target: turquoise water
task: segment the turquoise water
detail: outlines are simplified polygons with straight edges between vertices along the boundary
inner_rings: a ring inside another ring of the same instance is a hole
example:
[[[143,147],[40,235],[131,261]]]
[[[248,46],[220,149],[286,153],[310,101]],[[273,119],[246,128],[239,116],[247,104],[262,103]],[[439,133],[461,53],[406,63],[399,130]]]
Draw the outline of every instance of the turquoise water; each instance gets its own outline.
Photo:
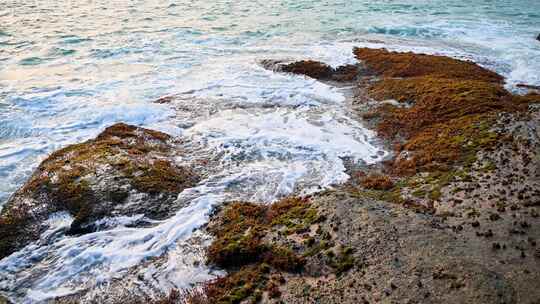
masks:
[[[375,135],[350,118],[344,109],[345,91],[302,77],[277,74],[263,69],[258,62],[263,59],[317,59],[336,65],[353,62],[352,46],[386,47],[390,49],[442,54],[473,60],[504,75],[511,90],[517,82],[540,86],[540,43],[534,39],[540,32],[540,0],[489,1],[257,1],[65,1],[0,1],[0,181],[0,206],[23,183],[43,158],[58,148],[93,137],[107,126],[120,121],[154,128],[192,139],[200,155],[225,155],[220,168],[198,186],[178,197],[190,203],[175,216],[150,228],[125,228],[126,219],[116,219],[117,228],[80,237],[62,236],[46,244],[34,244],[0,262],[0,292],[18,301],[31,303],[82,290],[91,290],[104,282],[120,278],[138,286],[152,283],[136,281],[141,274],[133,269],[148,258],[159,258],[161,263],[148,267],[161,289],[182,288],[215,275],[203,266],[192,266],[204,248],[203,236],[191,231],[206,222],[208,209],[224,200],[239,199],[268,202],[301,189],[320,189],[346,181],[342,158],[347,157],[366,162],[378,161],[386,154],[376,143]],[[60,213],[50,219],[51,231],[59,231],[73,219]],[[181,104],[174,106],[152,103],[156,98],[176,95]]]

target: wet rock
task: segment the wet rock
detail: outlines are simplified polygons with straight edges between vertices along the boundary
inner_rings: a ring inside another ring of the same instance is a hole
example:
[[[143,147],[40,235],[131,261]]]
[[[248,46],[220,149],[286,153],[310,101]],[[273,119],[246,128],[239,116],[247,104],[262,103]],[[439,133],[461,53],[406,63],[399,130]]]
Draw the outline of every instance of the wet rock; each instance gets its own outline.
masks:
[[[275,273],[280,272],[286,280],[279,283],[280,301],[287,303],[354,303],[384,301],[391,303],[526,303],[540,299],[538,258],[518,258],[521,253],[540,258],[540,253],[532,242],[540,238],[536,219],[529,219],[538,204],[519,201],[518,194],[526,201],[539,196],[533,192],[538,188],[533,176],[540,176],[537,168],[537,117],[530,117],[528,102],[536,100],[534,95],[516,96],[504,89],[501,76],[472,63],[439,56],[359,49],[354,52],[362,62],[358,65],[334,69],[324,63],[309,61],[290,63],[264,60],[265,69],[301,74],[323,80],[338,80],[337,75],[348,75],[342,79],[358,79],[359,91],[366,91],[367,96],[356,105],[361,109],[362,103],[382,105],[376,121],[380,134],[397,135],[396,154],[404,156],[400,167],[388,161],[389,170],[376,179],[353,179],[345,186],[311,196],[308,205],[278,203],[267,207],[256,204],[232,203],[228,220],[215,214],[207,228],[216,238],[209,255],[214,264],[230,268],[229,275],[209,285],[221,282],[220,291],[226,293],[236,291],[246,299],[267,303],[267,294],[260,298],[263,285],[275,290]],[[428,197],[438,199],[438,204],[425,204],[432,212],[410,212],[419,210]],[[496,215],[474,230],[468,226],[477,227],[496,210],[503,212],[506,205],[508,217]],[[415,200],[402,197],[411,192],[411,187],[421,190]],[[363,167],[365,177],[382,172]],[[508,234],[511,216],[515,218],[513,227]],[[393,103],[373,101],[391,98]],[[530,143],[521,143],[521,138],[531,139]],[[130,199],[119,193],[118,200]],[[520,269],[531,270],[525,277]],[[301,260],[302,267],[291,267]],[[270,216],[268,208],[278,212]],[[523,151],[533,152],[523,158]]]
[[[286,63],[281,61],[269,60],[263,60],[261,64],[266,68],[278,72],[283,72],[307,76],[316,79],[321,80],[342,82],[346,82],[355,80],[358,74],[358,68],[354,65],[347,65],[334,68],[326,64],[317,61],[309,60],[304,60],[290,63]]]
[[[439,77],[443,77],[451,79],[472,80],[501,83],[503,82],[503,77],[494,72],[487,70],[472,62],[459,60],[443,56],[421,54],[417,54],[410,52],[391,52],[385,49],[355,48],[353,52],[357,58],[364,64],[369,72],[386,77],[421,77],[426,76]]]
[[[312,78],[319,79],[330,79],[334,71],[331,67],[327,65],[316,61],[309,60],[305,61],[301,61],[283,65],[281,69],[285,72],[296,74],[305,75]]]
[[[540,41],[540,33],[536,38],[537,41]]]
[[[509,250],[525,235],[534,241],[540,235],[533,212],[537,208],[527,202],[536,197],[533,189],[538,189],[534,174],[538,175],[538,116],[530,116],[531,102],[537,102],[534,95],[516,96],[504,88],[502,77],[473,63],[440,56],[390,52],[386,50],[356,49],[355,54],[359,60],[359,95],[354,105],[360,109],[369,108],[370,115],[361,116],[366,120],[372,120],[380,134],[395,141],[396,160],[385,163],[385,172],[394,185],[380,186],[381,182],[369,183],[363,178],[375,172],[367,168],[360,177],[350,183],[350,196],[326,194],[312,200],[318,209],[327,214],[328,221],[319,225],[319,231],[331,231],[333,243],[345,242],[362,256],[362,267],[355,267],[342,277],[320,279],[312,275],[309,279],[317,281],[310,293],[321,302],[358,303],[358,297],[345,295],[335,296],[340,290],[359,290],[370,303],[384,295],[389,303],[424,303],[426,295],[432,303],[514,303],[534,301],[540,297],[535,284],[539,280],[537,260],[529,258],[519,259],[516,255],[535,255],[531,241],[517,250]],[[282,299],[287,303],[305,303],[310,301],[299,298],[293,288],[296,278],[290,277],[284,287]],[[418,204],[431,206],[437,213],[415,213],[402,210]],[[307,265],[317,264],[329,255],[307,257]],[[519,269],[531,269],[527,276],[513,275]],[[434,225],[434,215],[441,216],[442,225]],[[516,223],[508,234],[511,217]],[[429,205],[428,198],[436,198],[438,202]],[[393,280],[401,288],[388,287]],[[509,214],[502,217],[495,210]],[[383,201],[385,205],[376,205],[375,201]],[[312,241],[312,247],[320,242]]]
[[[172,213],[175,209],[173,202],[179,193],[185,188],[194,186],[198,180],[198,176],[188,168],[177,166],[173,160],[180,152],[174,139],[163,133],[120,123],[107,128],[96,138],[80,144],[69,146],[51,154],[37,169],[27,183],[9,199],[0,216],[0,258],[6,256],[31,241],[38,239],[41,232],[47,229],[46,220],[51,213],[63,211],[72,215],[74,220],[68,233],[75,234],[87,233],[99,229],[92,224],[96,219],[111,216],[142,214],[153,219],[161,219]]]
[[[174,99],[174,97],[172,96],[165,96],[161,97],[154,101],[156,103],[162,104],[166,104],[171,103]]]
[[[457,161],[465,162],[474,160],[476,152],[489,149],[498,143],[498,135],[490,131],[490,127],[495,123],[493,115],[501,112],[523,112],[527,110],[528,97],[514,95],[503,87],[503,77],[474,63],[441,56],[409,53],[390,52],[384,49],[357,48],[353,51],[361,63],[361,73],[366,79],[366,95],[382,104],[370,115],[378,119],[374,122],[380,135],[393,140],[403,140],[398,153],[408,152],[409,158],[396,158],[393,165],[395,171],[401,174],[413,174],[421,170],[432,171],[443,164],[450,165]],[[383,102],[392,100],[405,107],[390,105]],[[435,190],[434,197],[439,195]],[[461,149],[465,145],[468,149]]]

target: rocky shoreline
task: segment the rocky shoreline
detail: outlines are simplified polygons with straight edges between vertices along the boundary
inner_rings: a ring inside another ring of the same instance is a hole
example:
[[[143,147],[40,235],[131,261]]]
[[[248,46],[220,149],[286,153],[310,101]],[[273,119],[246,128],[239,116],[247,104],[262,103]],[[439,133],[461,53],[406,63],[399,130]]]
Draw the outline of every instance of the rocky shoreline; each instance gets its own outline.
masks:
[[[303,199],[288,198],[265,209],[252,204],[235,203],[225,207],[211,221],[209,231],[217,237],[209,251],[209,263],[228,269],[229,275],[206,285],[187,302],[196,303],[533,303],[539,302],[540,260],[538,214],[540,203],[540,96],[533,92],[522,97],[504,90],[502,77],[475,64],[445,57],[367,49],[354,49],[360,64],[334,69],[323,63],[311,61],[288,63],[264,61],[263,65],[276,71],[302,74],[324,81],[355,83],[356,93],[352,107],[366,123],[374,127],[394,147],[396,157],[382,165],[349,169],[352,179],[345,186]],[[275,221],[275,209],[281,210],[288,205]],[[271,263],[286,260],[286,265]],[[242,256],[262,257],[254,260]]]
[[[354,96],[349,105],[359,120],[376,130],[394,151],[394,158],[373,166],[350,165],[347,173],[352,177],[345,185],[307,197],[288,197],[269,206],[242,202],[231,202],[217,209],[206,229],[215,238],[207,250],[208,264],[228,271],[226,276],[201,285],[186,294],[174,293],[156,303],[538,303],[540,299],[540,176],[540,96],[532,90],[528,95],[515,95],[505,89],[503,77],[472,63],[444,57],[365,48],[353,50],[359,64],[334,68],[316,61],[285,62],[263,61],[263,66],[276,72],[300,74],[330,83],[353,86]],[[195,169],[176,166],[173,159],[183,154],[177,139],[160,132],[117,123],[92,140],[62,149],[45,160],[26,184],[12,196],[0,215],[0,259],[40,238],[49,214],[66,211],[75,219],[66,233],[83,234],[106,228],[95,225],[96,221],[110,216],[142,214],[151,219],[166,218],[181,207],[173,205],[175,198],[182,190],[194,186],[200,178]],[[60,304],[78,302],[71,299],[57,299]]]
[[[83,143],[70,146],[53,153],[41,164],[27,183],[11,197],[2,211],[0,219],[0,258],[5,257],[31,242],[38,240],[42,232],[48,228],[45,223],[49,215],[56,212],[67,212],[75,218],[66,234],[83,234],[107,227],[96,227],[96,221],[110,216],[143,214],[149,219],[160,219],[171,215],[176,209],[174,202],[177,196],[183,189],[194,186],[199,178],[192,170],[174,165],[173,158],[182,153],[172,137],[164,133],[119,123],[108,128],[94,139]]]

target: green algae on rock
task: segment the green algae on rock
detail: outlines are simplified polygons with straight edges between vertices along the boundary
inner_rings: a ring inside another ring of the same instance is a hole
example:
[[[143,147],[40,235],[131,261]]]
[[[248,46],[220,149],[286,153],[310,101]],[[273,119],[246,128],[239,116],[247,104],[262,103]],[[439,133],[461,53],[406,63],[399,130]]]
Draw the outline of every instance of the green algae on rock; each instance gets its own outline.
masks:
[[[198,181],[197,175],[188,168],[175,165],[173,159],[180,151],[174,141],[169,135],[160,132],[119,123],[106,129],[94,139],[67,147],[53,153],[43,161],[26,184],[12,196],[4,208],[0,217],[0,257],[4,257],[31,241],[39,239],[40,232],[47,228],[42,223],[51,213],[64,211],[69,213],[75,218],[68,233],[79,234],[95,230],[91,222],[107,216],[144,214],[151,218],[162,218],[174,211],[173,201],[183,189],[194,186]],[[128,204],[131,196],[138,196],[137,204]]]
[[[351,167],[351,180],[342,188],[313,196],[312,205],[329,219],[318,224],[321,233],[331,227],[331,240],[307,238],[305,244],[314,250],[305,252],[306,264],[301,275],[286,275],[286,283],[279,288],[280,300],[272,302],[265,298],[264,303],[302,303],[320,301],[331,303],[395,302],[474,303],[524,303],[537,301],[540,297],[538,290],[537,240],[540,236],[538,217],[540,177],[540,97],[534,91],[524,95],[513,94],[503,87],[503,77],[474,63],[441,56],[392,52],[382,49],[354,49],[359,60],[356,95],[351,107],[395,147],[395,158],[380,165]],[[354,263],[353,268],[343,275],[329,278],[313,276],[313,257],[322,256],[332,258],[336,273]],[[335,250],[334,243],[346,245],[342,250]],[[344,253],[352,254],[355,260],[352,264]],[[295,71],[310,76],[307,69]]]
[[[370,73],[380,78],[374,80],[367,88],[367,92],[370,97],[379,101],[391,99],[406,105],[405,107],[389,106],[382,107],[377,111],[380,120],[377,127],[380,134],[392,139],[403,138],[398,152],[408,151],[409,155],[406,159],[397,157],[394,167],[397,172],[413,174],[421,170],[429,170],[433,167],[448,166],[456,162],[462,162],[472,157],[479,151],[491,146],[497,141],[498,135],[490,131],[498,113],[507,112],[513,113],[526,111],[532,98],[510,94],[502,85],[503,77],[474,63],[441,56],[407,53],[390,52],[384,49],[371,49],[361,48],[353,50],[356,56]]]
[[[444,78],[466,80],[472,80],[488,82],[502,83],[504,78],[496,73],[483,68],[473,62],[459,60],[444,56],[420,54],[409,52],[404,53],[396,52],[391,52],[385,49],[355,48],[353,52],[357,59],[361,61],[366,67],[368,72],[378,76],[394,78],[406,78],[428,76],[436,78]]]
[[[280,296],[279,288],[284,282],[279,278],[285,275],[302,275],[307,260],[323,259],[327,268],[333,269],[332,273],[341,274],[354,267],[355,261],[351,250],[345,247],[340,250],[332,243],[330,233],[315,233],[313,228],[327,219],[312,206],[310,198],[289,197],[267,206],[242,202],[234,202],[225,206],[214,215],[208,228],[209,232],[216,237],[207,251],[209,264],[226,268],[229,274],[203,285],[203,294],[199,295],[204,303],[239,303],[248,300],[254,303],[265,297],[276,298]],[[318,243],[327,244],[319,247]],[[334,255],[334,250],[339,253]]]

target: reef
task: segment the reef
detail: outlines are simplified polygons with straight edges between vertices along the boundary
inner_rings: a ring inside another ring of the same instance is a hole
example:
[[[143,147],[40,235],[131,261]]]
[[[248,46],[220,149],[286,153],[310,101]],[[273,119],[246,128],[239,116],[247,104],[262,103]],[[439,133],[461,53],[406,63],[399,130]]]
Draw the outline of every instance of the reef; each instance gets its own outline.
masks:
[[[268,219],[272,209],[279,208],[283,215],[298,209],[297,205],[280,202],[267,206],[233,202],[213,216],[208,230],[216,237],[208,252],[209,263],[226,269],[229,275],[203,285],[197,294],[188,298],[188,303],[469,303],[533,303],[540,300],[539,251],[536,246],[540,235],[538,211],[540,204],[540,97],[534,91],[522,96],[505,90],[503,77],[472,62],[442,56],[393,52],[383,49],[354,49],[358,62],[356,66],[332,68],[322,63],[308,60],[290,63],[264,61],[262,65],[275,71],[305,75],[322,81],[356,83],[355,96],[349,106],[363,122],[373,127],[394,151],[394,156],[382,164],[370,166],[352,165],[348,168],[351,178],[346,185],[304,199],[290,198],[284,201],[306,201],[309,212],[293,221],[278,225]],[[294,261],[294,272],[272,264],[272,249],[276,247],[287,249],[288,261]],[[340,80],[334,77],[336,71],[345,69],[356,73]]]
[[[398,105],[388,103],[369,114],[380,119],[377,125],[378,133],[392,140],[401,139],[396,141],[397,153],[407,150],[407,157],[397,157],[393,168],[400,173],[413,174],[423,170],[428,170],[451,165],[454,161],[459,162],[473,158],[478,151],[491,147],[498,142],[498,134],[491,130],[499,113],[522,113],[527,111],[533,97],[513,95],[503,87],[502,77],[473,63],[440,56],[390,52],[385,50],[355,49],[354,53],[365,65],[366,74],[373,74],[377,78],[368,80],[367,95],[374,100],[396,100]]]
[[[98,219],[113,216],[143,214],[148,218],[157,219],[164,218],[176,209],[173,202],[181,191],[196,184],[199,177],[189,168],[176,165],[173,160],[181,151],[173,138],[166,134],[156,131],[119,123],[108,128],[95,138],[86,142],[69,146],[53,153],[41,163],[27,183],[9,199],[0,216],[0,258],[6,256],[32,241],[38,240],[41,232],[47,229],[47,218],[52,214],[58,212],[66,212],[75,218],[66,234],[83,234],[97,229],[93,223]]]
[[[275,300],[281,297],[280,287],[285,283],[287,277],[303,276],[309,274],[317,276],[328,275],[341,276],[355,266],[356,261],[352,249],[334,240],[330,229],[324,231],[319,227],[329,220],[325,214],[320,212],[310,197],[288,197],[268,206],[253,203],[235,202],[228,204],[217,211],[207,230],[215,237],[207,252],[208,264],[228,270],[228,275],[206,283],[199,290],[203,292],[192,294],[188,302],[199,303],[256,303],[260,301]]]

